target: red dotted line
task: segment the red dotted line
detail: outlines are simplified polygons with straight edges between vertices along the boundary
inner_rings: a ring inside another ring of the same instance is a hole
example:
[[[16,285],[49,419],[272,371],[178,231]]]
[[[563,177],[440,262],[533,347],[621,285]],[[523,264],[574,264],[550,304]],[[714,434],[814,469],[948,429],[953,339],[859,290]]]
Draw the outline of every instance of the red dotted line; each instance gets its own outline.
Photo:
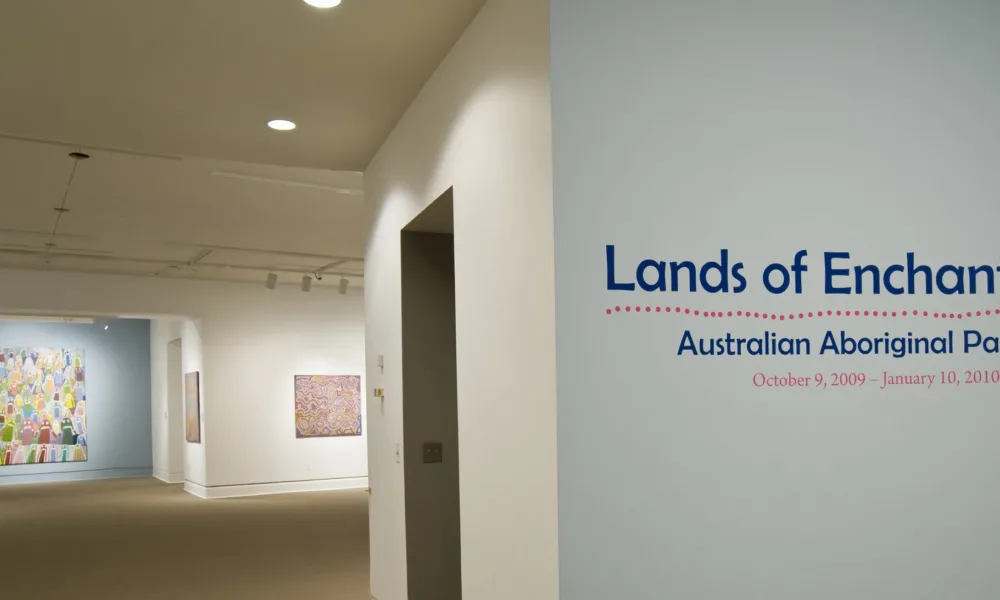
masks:
[[[735,311],[706,311],[682,307],[640,306],[625,305],[606,309],[607,316],[618,313],[668,313],[701,316],[705,318],[744,318],[770,320],[800,320],[827,317],[924,317],[936,319],[960,319],[988,316],[1000,316],[1000,308],[961,312],[936,312],[915,310],[911,311],[845,310],[835,310],[829,309],[812,312],[782,313],[755,312],[739,310]]]

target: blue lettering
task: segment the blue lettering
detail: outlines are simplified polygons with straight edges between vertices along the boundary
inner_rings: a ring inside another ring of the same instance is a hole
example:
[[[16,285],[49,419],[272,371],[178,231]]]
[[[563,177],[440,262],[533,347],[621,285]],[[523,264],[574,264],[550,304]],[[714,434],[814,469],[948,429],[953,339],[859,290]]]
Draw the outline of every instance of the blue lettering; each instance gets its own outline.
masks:
[[[728,249],[722,249],[720,262],[709,262],[703,265],[700,271],[700,280],[702,288],[708,293],[728,292],[729,288]],[[711,284],[708,280],[708,273],[713,270],[719,272],[719,284]]]
[[[631,291],[635,290],[635,283],[617,283],[615,277],[615,249],[614,245],[606,245],[606,252],[607,286],[608,291],[617,290]]]
[[[902,295],[905,290],[894,285],[891,280],[892,275],[896,273],[902,273],[904,269],[901,265],[895,264],[888,267],[885,271],[883,277],[885,289],[891,294],[896,295]]]
[[[694,355],[698,356],[697,346],[696,346],[692,336],[690,330],[686,330],[682,337],[678,351],[678,356],[682,356],[685,352],[689,352]]]
[[[774,294],[780,294],[788,289],[790,282],[790,276],[789,272],[784,266],[779,263],[773,263],[765,269],[763,277],[763,282],[767,290]],[[770,281],[771,274],[776,271],[782,275],[782,282],[776,286],[772,285]]]
[[[965,294],[964,268],[951,265],[944,265],[938,271],[936,277],[936,282],[937,286],[942,293],[946,295],[961,294]],[[953,274],[956,278],[954,286],[947,286],[944,281],[944,274]]]
[[[923,272],[925,279],[925,293],[929,295],[933,293],[932,274],[930,268],[924,265],[915,265],[915,253],[909,251],[907,258],[908,294],[916,294],[916,275]]]
[[[648,259],[641,262],[637,268],[636,273],[636,277],[640,287],[647,292],[658,291],[666,291],[666,263]],[[654,268],[657,273],[657,280],[653,283],[649,283],[645,277],[645,273],[650,268]]]
[[[824,252],[825,276],[825,292],[828,294],[851,294],[851,287],[834,287],[833,282],[833,277],[840,276],[848,276],[850,273],[849,269],[834,269],[832,265],[834,259],[850,259],[850,253],[846,252]]]
[[[980,346],[982,342],[982,336],[978,331],[972,330],[966,330],[964,333],[964,352],[967,353],[972,349]]]
[[[732,272],[733,278],[737,281],[737,285],[733,289],[733,293],[742,293],[746,289],[747,285],[746,279],[741,272],[744,267],[744,263],[740,262],[735,264],[734,264]]]

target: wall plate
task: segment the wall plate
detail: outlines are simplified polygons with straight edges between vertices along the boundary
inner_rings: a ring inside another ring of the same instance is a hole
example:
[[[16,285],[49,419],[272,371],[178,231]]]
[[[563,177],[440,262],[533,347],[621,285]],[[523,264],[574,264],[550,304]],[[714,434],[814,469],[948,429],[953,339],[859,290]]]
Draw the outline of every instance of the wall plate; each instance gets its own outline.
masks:
[[[443,462],[443,444],[440,442],[425,442],[423,445],[422,459],[424,463],[439,463]]]

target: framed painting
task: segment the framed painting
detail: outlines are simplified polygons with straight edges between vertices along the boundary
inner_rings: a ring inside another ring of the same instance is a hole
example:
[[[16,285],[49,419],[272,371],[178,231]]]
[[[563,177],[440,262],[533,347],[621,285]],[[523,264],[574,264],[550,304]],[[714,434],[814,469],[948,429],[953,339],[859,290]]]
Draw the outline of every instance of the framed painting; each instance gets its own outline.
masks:
[[[0,347],[0,466],[84,462],[88,460],[87,425],[87,387],[85,354],[83,350],[21,347]]]
[[[295,401],[295,422],[297,438],[360,436],[362,432],[361,379],[360,375],[296,375],[294,379]]]
[[[184,395],[185,403],[185,425],[186,441],[192,443],[201,443],[200,410],[200,377],[199,372],[185,373],[185,379]]]

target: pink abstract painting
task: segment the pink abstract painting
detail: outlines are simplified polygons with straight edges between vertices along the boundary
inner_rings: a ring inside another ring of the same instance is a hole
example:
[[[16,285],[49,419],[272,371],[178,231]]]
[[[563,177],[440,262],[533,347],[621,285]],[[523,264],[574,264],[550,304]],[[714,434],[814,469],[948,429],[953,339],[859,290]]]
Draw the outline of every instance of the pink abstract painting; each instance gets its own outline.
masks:
[[[362,434],[361,388],[361,377],[357,375],[331,376],[327,375],[295,375],[295,421],[297,438],[320,437],[358,436]]]

